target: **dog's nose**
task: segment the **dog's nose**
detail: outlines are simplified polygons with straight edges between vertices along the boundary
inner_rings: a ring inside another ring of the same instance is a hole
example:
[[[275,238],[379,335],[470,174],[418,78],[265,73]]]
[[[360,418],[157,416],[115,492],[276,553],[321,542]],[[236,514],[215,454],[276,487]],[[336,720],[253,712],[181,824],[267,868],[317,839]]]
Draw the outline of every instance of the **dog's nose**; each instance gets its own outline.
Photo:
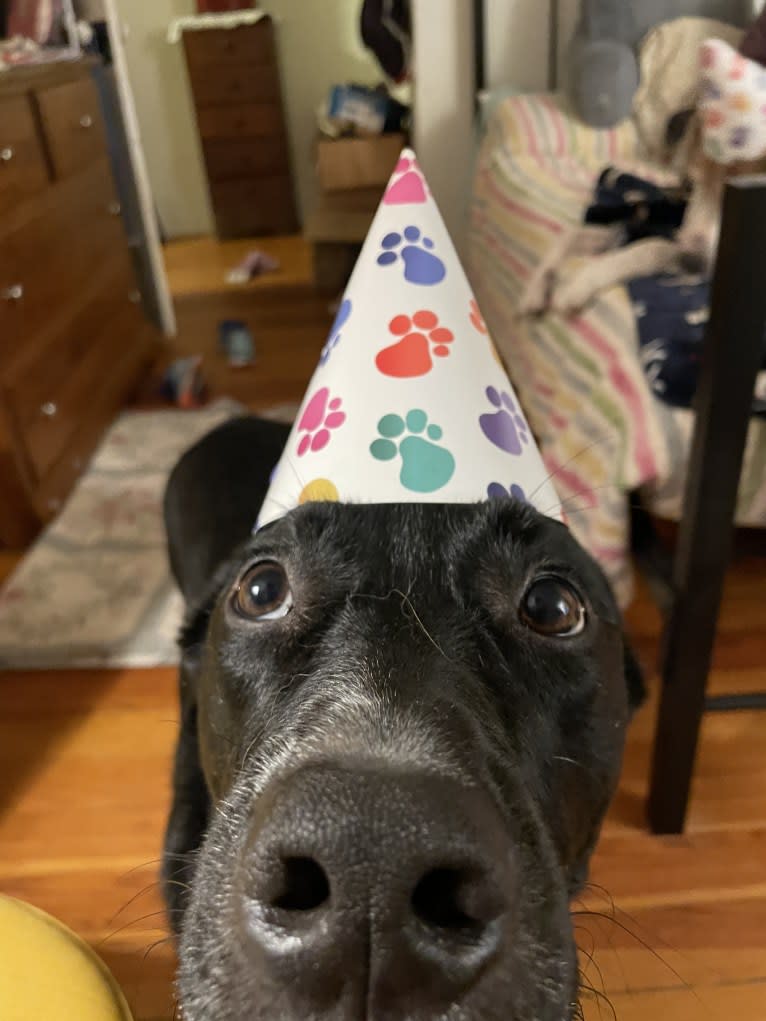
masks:
[[[490,798],[449,778],[426,775],[395,775],[385,770],[322,765],[304,769],[271,788],[260,800],[243,862],[239,896],[245,946],[278,987],[287,985],[304,1000],[307,1016],[355,1001],[362,1011],[402,1017],[416,1015],[418,1003],[432,1015],[441,1002],[444,1010],[474,983],[513,933],[517,869],[513,844]]]

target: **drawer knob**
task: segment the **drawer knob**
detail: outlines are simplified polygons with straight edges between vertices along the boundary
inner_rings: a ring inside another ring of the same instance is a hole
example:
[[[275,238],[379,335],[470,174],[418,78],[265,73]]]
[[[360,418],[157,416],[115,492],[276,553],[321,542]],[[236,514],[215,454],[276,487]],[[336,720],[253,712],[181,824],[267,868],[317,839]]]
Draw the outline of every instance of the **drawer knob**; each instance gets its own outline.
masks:
[[[14,284],[0,290],[0,297],[7,301],[17,301],[22,299],[24,292],[23,284]]]
[[[5,162],[10,162],[14,156],[14,152],[13,148],[9,147],[5,147],[0,150],[0,161]]]
[[[108,213],[113,216],[119,216],[121,212],[121,205],[119,201],[111,201],[108,205]]]
[[[92,127],[93,123],[93,119],[91,115],[86,114],[81,117],[79,122],[81,127],[85,129]]]
[[[128,297],[129,301],[133,304],[139,304],[141,300],[141,295],[139,289],[134,289],[129,292]]]
[[[58,409],[56,404],[51,401],[47,401],[41,405],[40,412],[45,416],[50,418],[54,417],[57,413]]]

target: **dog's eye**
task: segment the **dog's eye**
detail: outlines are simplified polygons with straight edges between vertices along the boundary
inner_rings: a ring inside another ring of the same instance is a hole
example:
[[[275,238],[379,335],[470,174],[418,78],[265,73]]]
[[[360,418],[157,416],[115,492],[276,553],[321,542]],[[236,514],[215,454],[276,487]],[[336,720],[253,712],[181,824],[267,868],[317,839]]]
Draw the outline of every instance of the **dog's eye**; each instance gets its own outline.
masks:
[[[570,584],[557,577],[548,575],[536,579],[527,590],[523,598],[520,609],[521,619],[528,627],[542,635],[552,637],[570,637],[578,634],[584,629],[586,613],[582,599]]]
[[[233,605],[239,615],[248,619],[262,621],[274,620],[283,617],[292,609],[293,601],[292,594],[285,570],[275,561],[266,561],[250,567],[240,579],[233,594]]]

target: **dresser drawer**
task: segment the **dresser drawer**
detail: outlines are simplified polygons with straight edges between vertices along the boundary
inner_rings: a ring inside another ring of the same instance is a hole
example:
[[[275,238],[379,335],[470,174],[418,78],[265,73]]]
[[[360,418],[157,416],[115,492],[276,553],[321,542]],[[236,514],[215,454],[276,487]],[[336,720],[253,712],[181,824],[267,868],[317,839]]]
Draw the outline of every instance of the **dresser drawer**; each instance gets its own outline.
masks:
[[[43,129],[56,177],[65,177],[105,155],[107,151],[100,104],[94,83],[89,79],[82,79],[42,90],[36,93]]]
[[[293,233],[297,228],[292,182],[288,176],[271,178],[235,179],[229,181],[211,182],[211,195],[217,227],[221,237],[242,237],[250,234],[269,233]]]
[[[191,79],[192,90],[197,107],[258,102],[271,102],[278,101],[280,97],[279,71],[276,65],[264,65],[256,66],[234,64],[221,66],[207,65],[195,70]]]
[[[236,139],[245,137],[284,136],[283,117],[281,107],[275,104],[249,104],[229,107],[210,107],[197,110],[197,117],[202,139]]]
[[[276,58],[272,22],[267,18],[254,25],[242,26],[232,29],[211,29],[185,32],[183,38],[188,63],[191,70],[212,65],[223,65],[233,63],[246,63],[252,66],[263,64],[276,64]]]
[[[231,140],[225,139],[205,141],[203,145],[206,167],[211,181],[221,181],[239,177],[289,175],[289,158],[286,139],[282,136],[271,138],[267,137],[258,139]]]
[[[88,294],[69,321],[60,325],[55,341],[13,372],[5,382],[6,399],[25,447],[28,458],[38,478],[42,478],[67,447],[80,422],[88,416],[90,407],[98,403],[116,362],[123,356],[125,344],[130,345],[130,330],[141,328],[143,318],[140,306],[129,298],[132,279],[127,260],[115,260],[106,272],[100,275],[96,288]]]
[[[25,358],[36,348],[40,334],[55,333],[59,319],[65,315],[113,253],[121,253],[121,257],[128,260],[125,232],[115,199],[108,166],[105,162],[57,186],[51,201],[36,203],[31,216],[0,238],[3,254],[4,273],[14,289],[15,297],[4,305],[16,326],[15,334],[19,339],[18,357]],[[5,361],[17,357],[0,342]]]
[[[48,184],[48,170],[30,102],[26,96],[10,98],[0,101],[0,213],[10,209],[21,200],[42,190]]]

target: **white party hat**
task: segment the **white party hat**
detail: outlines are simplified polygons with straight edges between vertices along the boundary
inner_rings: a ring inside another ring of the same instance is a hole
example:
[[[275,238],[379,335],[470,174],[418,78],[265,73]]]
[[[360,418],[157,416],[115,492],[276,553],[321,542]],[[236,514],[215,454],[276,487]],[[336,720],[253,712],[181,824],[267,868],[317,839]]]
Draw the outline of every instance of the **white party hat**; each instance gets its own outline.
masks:
[[[317,500],[369,503],[429,502],[468,503],[502,497],[529,501],[545,514],[561,519],[559,500],[507,375],[493,345],[452,242],[412,151],[403,151],[372,224],[260,512],[258,527],[278,518],[301,503]]]

